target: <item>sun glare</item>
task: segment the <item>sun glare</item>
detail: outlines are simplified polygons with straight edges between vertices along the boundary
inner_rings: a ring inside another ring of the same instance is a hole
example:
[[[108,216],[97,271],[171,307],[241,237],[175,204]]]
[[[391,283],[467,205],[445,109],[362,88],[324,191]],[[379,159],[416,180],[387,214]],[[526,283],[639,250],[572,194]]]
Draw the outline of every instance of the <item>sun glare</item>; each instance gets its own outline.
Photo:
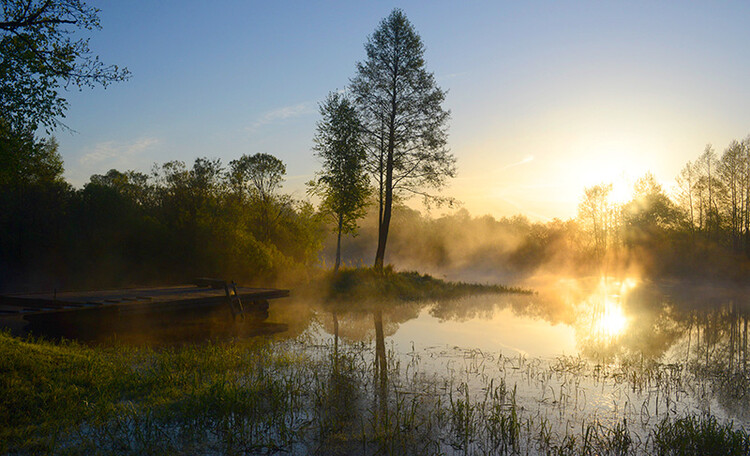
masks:
[[[623,176],[612,182],[612,189],[609,196],[610,201],[615,204],[620,205],[628,203],[633,197],[632,186],[628,184],[627,180]]]
[[[622,307],[617,303],[605,301],[604,310],[597,320],[594,324],[595,328],[595,333],[598,335],[612,338],[622,334],[627,325],[627,319],[624,314]]]
[[[615,280],[611,278],[602,278],[596,288],[587,301],[591,324],[590,331],[590,336],[594,339],[605,342],[609,342],[623,335],[628,326],[629,320],[625,312],[623,304],[628,292],[637,285],[637,281],[631,277],[621,280]]]

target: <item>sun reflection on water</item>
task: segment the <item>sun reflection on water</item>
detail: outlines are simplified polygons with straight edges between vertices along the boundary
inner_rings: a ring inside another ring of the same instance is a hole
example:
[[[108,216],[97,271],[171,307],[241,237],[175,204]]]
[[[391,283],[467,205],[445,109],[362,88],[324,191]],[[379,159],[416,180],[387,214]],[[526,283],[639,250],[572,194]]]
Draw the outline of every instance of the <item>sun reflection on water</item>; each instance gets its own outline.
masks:
[[[602,336],[608,338],[614,338],[622,334],[627,326],[628,321],[620,304],[606,299],[603,305],[603,312],[594,320],[594,335]]]
[[[623,302],[628,292],[638,284],[637,280],[630,278],[619,280],[606,277],[602,277],[597,287],[591,295],[586,306],[591,313],[590,339],[600,342],[612,342],[624,334],[629,324],[629,319],[626,315]]]

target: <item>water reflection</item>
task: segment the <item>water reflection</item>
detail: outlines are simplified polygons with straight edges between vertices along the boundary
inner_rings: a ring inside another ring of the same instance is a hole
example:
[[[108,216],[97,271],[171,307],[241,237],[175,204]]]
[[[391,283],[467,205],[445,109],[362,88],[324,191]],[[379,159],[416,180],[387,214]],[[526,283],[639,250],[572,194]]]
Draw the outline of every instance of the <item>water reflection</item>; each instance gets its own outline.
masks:
[[[720,362],[728,371],[747,371],[748,360],[747,321],[750,308],[746,289],[738,286],[701,286],[676,282],[652,282],[627,278],[598,277],[584,280],[556,279],[548,282],[533,295],[484,295],[455,300],[419,302],[358,302],[324,303],[316,301],[286,300],[273,303],[267,314],[236,323],[223,307],[211,312],[162,315],[119,315],[75,324],[29,325],[24,331],[42,335],[100,342],[112,339],[127,343],[163,344],[263,336],[294,338],[301,335],[317,337],[335,334],[334,349],[338,349],[339,339],[362,342],[375,341],[380,354],[384,349],[378,341],[393,343],[401,348],[458,347],[532,357],[552,358],[561,355],[578,355],[595,362],[658,360],[664,362],[699,363],[706,366]]]
[[[533,296],[483,296],[451,301],[414,303],[316,304],[316,313],[324,315],[322,329],[332,334],[337,358],[340,344],[359,346],[370,353],[373,424],[385,429],[398,411],[399,398],[422,390],[404,385],[408,379],[416,379],[412,372],[421,372],[421,378],[445,378],[443,395],[459,390],[478,395],[470,400],[479,401],[490,384],[510,388],[521,410],[537,410],[540,417],[555,423],[560,433],[568,432],[567,425],[591,419],[612,424],[639,420],[644,425],[683,414],[706,414],[746,424],[750,419],[750,372],[748,368],[748,301],[742,290],[722,290],[722,299],[705,299],[710,290],[673,283],[649,283],[610,279],[576,283],[571,287],[544,290]],[[420,368],[410,368],[415,361]]]
[[[144,312],[140,313],[109,311],[66,312],[43,314],[44,318],[34,318],[27,321],[19,317],[0,318],[0,329],[7,328],[16,336],[40,336],[53,339],[71,339],[92,344],[117,344],[159,346],[260,337],[295,337],[307,330],[314,318],[310,305],[288,301],[281,303],[276,303],[268,309],[248,309],[242,319],[235,319],[227,305],[168,312]]]
[[[602,342],[611,342],[623,334],[628,324],[628,318],[625,316],[621,300],[631,289],[635,287],[636,282],[631,279],[621,280],[614,280],[604,277],[600,280],[599,285],[587,302],[590,306],[591,310],[592,322],[590,329],[590,337]]]
[[[563,355],[579,355],[596,362],[641,360],[678,361],[701,360],[705,365],[722,358],[730,369],[747,366],[747,333],[748,299],[743,289],[716,289],[669,282],[652,283],[630,279],[598,278],[589,280],[559,281],[533,295],[488,295],[450,301],[370,304],[346,303],[313,305],[317,312],[329,313],[335,307],[336,333],[351,341],[379,340],[381,336],[401,347],[453,346],[547,358]],[[324,331],[332,333],[331,325],[323,324]]]

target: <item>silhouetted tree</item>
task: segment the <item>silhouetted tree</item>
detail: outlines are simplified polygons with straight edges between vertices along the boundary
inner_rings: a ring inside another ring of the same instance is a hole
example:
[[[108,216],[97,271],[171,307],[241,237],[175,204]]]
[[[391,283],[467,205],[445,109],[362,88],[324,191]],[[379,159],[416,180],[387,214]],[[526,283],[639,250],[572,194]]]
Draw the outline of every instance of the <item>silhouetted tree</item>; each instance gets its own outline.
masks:
[[[402,11],[397,8],[383,20],[365,45],[367,60],[357,64],[357,73],[351,82],[351,90],[367,135],[370,152],[370,169],[378,186],[379,206],[379,231],[375,267],[382,269],[390,225],[394,195],[418,194],[428,198],[434,196],[427,193],[424,188],[442,188],[447,178],[455,176],[455,159],[446,147],[448,112],[441,107],[446,93],[436,85],[433,74],[425,70],[424,49],[421,39]]]
[[[87,38],[73,38],[77,31],[99,29],[98,9],[89,6],[80,0],[4,0],[0,15],[0,116],[8,121],[14,130],[29,129],[33,131],[40,125],[50,128],[55,127],[67,108],[67,102],[59,93],[59,87],[73,85],[79,87],[109,84],[129,77],[128,70],[104,64],[90,51]]]
[[[637,244],[661,242],[666,241],[669,230],[676,229],[680,224],[679,213],[652,173],[648,173],[636,181],[634,186],[633,199],[623,206],[623,228],[625,232],[624,236],[626,244],[630,246]]]
[[[0,186],[14,185],[32,183],[48,183],[62,180],[63,162],[58,150],[58,145],[54,137],[38,140],[34,136],[33,132],[29,128],[13,131],[8,123],[0,117]]]
[[[584,228],[590,235],[596,253],[599,257],[604,254],[608,246],[608,241],[612,231],[612,225],[611,221],[613,208],[610,202],[609,196],[612,190],[612,184],[602,184],[589,187],[584,189],[584,196],[578,207],[578,219]]]
[[[258,153],[252,156],[244,155],[239,159],[230,162],[230,182],[236,193],[243,198],[248,197],[257,201],[261,227],[264,240],[269,240],[274,226],[285,205],[283,201],[277,201],[276,190],[280,187],[287,169],[283,162],[272,155],[263,153]]]
[[[690,234],[691,247],[695,245],[695,231],[696,227],[694,195],[697,177],[696,176],[695,166],[692,162],[688,162],[682,169],[676,180],[677,180],[678,190],[676,196],[678,206],[682,208],[688,221],[688,227]]]
[[[715,152],[711,144],[707,144],[703,152],[696,162],[696,165],[699,172],[699,178],[696,186],[699,192],[699,202],[707,240],[710,242],[713,234],[717,232],[721,222],[717,202],[717,195],[721,187],[721,183],[717,177],[717,169],[718,165]]]
[[[744,212],[747,183],[746,185],[747,154],[742,143],[734,139],[724,152],[718,166],[718,174],[725,190],[722,201],[724,216],[729,223],[728,227],[732,246],[736,251],[741,249]]]
[[[345,96],[331,92],[320,108],[322,118],[317,125],[317,131],[314,141],[314,149],[322,162],[323,170],[318,174],[317,179],[309,183],[311,192],[322,197],[321,211],[333,216],[336,222],[337,242],[334,271],[338,270],[341,263],[341,233],[356,233],[358,219],[364,215],[367,202],[371,190],[364,167],[366,152],[362,136],[362,128],[356,112],[350,101]]]

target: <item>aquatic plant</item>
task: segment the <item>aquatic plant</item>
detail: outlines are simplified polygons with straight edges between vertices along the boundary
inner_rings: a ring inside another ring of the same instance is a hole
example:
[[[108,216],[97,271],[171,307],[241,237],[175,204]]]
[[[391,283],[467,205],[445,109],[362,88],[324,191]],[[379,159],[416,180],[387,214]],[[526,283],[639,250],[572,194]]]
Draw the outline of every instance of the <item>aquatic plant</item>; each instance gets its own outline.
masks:
[[[383,357],[375,356],[372,344],[302,338],[283,342],[236,340],[155,349],[114,346],[89,347],[72,342],[15,338],[0,332],[0,425],[0,452],[14,454],[153,454],[157,453],[242,454],[495,454],[748,454],[750,435],[742,426],[710,412],[696,412],[703,398],[712,397],[714,380],[695,369],[653,362],[597,364],[575,357],[560,357],[550,361],[461,349],[399,353],[394,346],[382,346]]]

